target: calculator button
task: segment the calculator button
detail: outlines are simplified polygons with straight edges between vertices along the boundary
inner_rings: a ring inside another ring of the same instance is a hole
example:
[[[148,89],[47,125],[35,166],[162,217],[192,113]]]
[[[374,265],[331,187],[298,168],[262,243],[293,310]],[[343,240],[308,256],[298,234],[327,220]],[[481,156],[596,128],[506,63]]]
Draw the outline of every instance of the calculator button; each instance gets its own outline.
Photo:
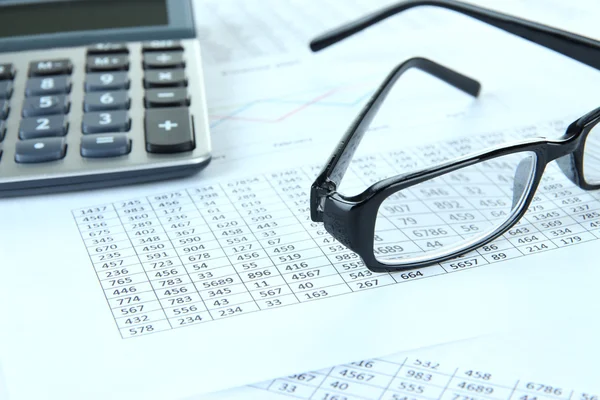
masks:
[[[146,150],[151,153],[175,153],[193,150],[195,146],[194,141],[194,135],[190,121],[190,117],[187,106],[180,108],[153,109],[145,111],[145,128]]]
[[[130,82],[127,72],[105,72],[103,73],[88,73],[85,79],[85,90],[88,91],[117,90],[129,88]]]
[[[52,75],[70,74],[72,70],[72,64],[70,60],[66,59],[58,59],[54,60],[48,60],[36,61],[30,62],[29,67],[29,76]]]
[[[67,134],[68,124],[67,118],[63,115],[54,115],[52,116],[25,118],[21,120],[19,131],[19,138],[23,140],[30,139],[63,136]]]
[[[89,56],[87,57],[86,66],[88,72],[99,71],[106,71],[127,70],[129,66],[129,60],[127,55],[120,55],[105,55]]]
[[[64,138],[46,138],[44,139],[37,139],[25,140],[17,142],[16,146],[15,161],[19,163],[33,163],[44,162],[62,159],[66,153],[66,144]]]
[[[146,108],[169,107],[185,106],[189,105],[189,97],[185,88],[174,88],[172,89],[151,89],[146,91],[145,98],[145,104]]]
[[[144,85],[146,88],[169,87],[186,86],[187,82],[184,69],[177,69],[173,70],[149,70],[145,71],[144,76]]]
[[[112,135],[97,135],[82,137],[80,149],[82,157],[100,158],[120,156],[128,154],[131,150],[131,140],[124,134],[116,134]]]
[[[13,65],[9,63],[5,63],[7,64],[0,64],[0,80],[11,80],[13,79],[15,74],[15,70]]]
[[[63,95],[59,95],[55,96],[51,96],[29,97],[24,100],[22,112],[22,116],[27,117],[58,114],[64,114],[68,113],[69,107],[69,100],[67,96]]]
[[[84,114],[82,124],[82,132],[85,134],[90,134],[112,132],[124,132],[129,130],[131,122],[127,111],[113,111],[109,112],[92,112]]]
[[[4,138],[6,131],[6,126],[5,121],[1,120],[0,121],[0,142],[2,142]]]
[[[128,53],[129,51],[126,44],[120,43],[97,43],[92,45],[87,48],[87,53],[91,55],[92,54],[119,53]]]
[[[61,76],[56,76],[35,78],[31,78],[27,81],[25,90],[26,96],[42,95],[57,94],[61,94],[70,92],[71,86],[71,82],[69,77],[65,75]]]
[[[130,104],[129,96],[127,91],[115,91],[113,92],[100,92],[86,93],[84,97],[84,111],[88,112],[91,111],[118,110],[116,109],[128,109]]]
[[[13,90],[13,86],[12,81],[6,80],[2,81],[0,81],[0,99],[8,99],[11,97]]]
[[[154,40],[152,41],[147,41],[142,44],[142,48],[144,52],[153,51],[177,50],[183,50],[180,40]]]
[[[170,51],[168,52],[156,52],[144,53],[143,58],[144,68],[173,68],[184,67],[185,63],[182,51]]]
[[[8,101],[2,100],[0,100],[0,120],[6,119],[8,115],[9,111],[9,105]]]

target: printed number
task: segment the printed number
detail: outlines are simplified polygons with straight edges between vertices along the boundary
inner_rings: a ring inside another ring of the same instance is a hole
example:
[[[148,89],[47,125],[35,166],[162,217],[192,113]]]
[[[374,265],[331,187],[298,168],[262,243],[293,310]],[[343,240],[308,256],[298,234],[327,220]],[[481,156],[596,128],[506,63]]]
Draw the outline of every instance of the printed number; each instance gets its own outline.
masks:
[[[38,124],[35,130],[46,130],[50,129],[49,123],[49,119],[47,118],[40,118],[36,121]]]
[[[107,85],[113,82],[114,80],[114,76],[111,74],[102,74],[100,77],[101,82],[105,85]]]
[[[42,108],[47,108],[51,107],[53,103],[52,101],[52,97],[48,96],[44,96],[39,98],[39,107]]]
[[[101,96],[100,97],[100,102],[103,104],[111,104],[114,102],[114,98],[113,98],[111,93],[105,93]]]
[[[112,117],[110,113],[102,113],[99,115],[100,117],[99,125],[106,125],[111,123],[112,121]]]
[[[41,89],[48,90],[54,88],[54,79],[52,78],[46,78],[41,81],[41,86],[40,84]]]

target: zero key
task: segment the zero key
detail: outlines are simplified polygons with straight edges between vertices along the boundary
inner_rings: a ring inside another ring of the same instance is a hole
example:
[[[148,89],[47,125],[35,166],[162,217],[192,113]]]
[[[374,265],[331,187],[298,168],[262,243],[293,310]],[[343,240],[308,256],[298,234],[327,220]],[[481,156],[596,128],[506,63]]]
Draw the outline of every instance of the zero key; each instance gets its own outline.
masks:
[[[195,148],[195,140],[188,107],[181,107],[179,108],[159,108],[146,110],[145,115],[145,130],[146,150],[150,153],[176,153],[190,151]]]

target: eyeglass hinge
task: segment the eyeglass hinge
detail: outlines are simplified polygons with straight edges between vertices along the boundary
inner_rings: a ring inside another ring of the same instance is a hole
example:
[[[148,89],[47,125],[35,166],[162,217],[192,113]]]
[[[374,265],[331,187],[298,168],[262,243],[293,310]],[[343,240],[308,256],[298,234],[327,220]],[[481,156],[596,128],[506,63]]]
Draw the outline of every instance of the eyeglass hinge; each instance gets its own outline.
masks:
[[[323,215],[325,203],[326,199],[328,195],[336,190],[336,186],[334,182],[330,181],[326,181],[318,185],[313,185],[311,188],[311,219],[315,222],[323,222]]]

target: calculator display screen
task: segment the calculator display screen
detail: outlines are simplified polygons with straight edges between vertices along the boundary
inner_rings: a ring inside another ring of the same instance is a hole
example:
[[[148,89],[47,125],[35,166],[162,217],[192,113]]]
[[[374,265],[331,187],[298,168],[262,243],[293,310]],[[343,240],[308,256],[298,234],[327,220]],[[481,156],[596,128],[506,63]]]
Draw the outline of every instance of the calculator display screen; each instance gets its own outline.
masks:
[[[150,26],[169,24],[166,0],[77,0],[63,1],[52,0],[54,1],[20,2],[0,5],[0,38],[16,36],[48,34],[52,33]]]

